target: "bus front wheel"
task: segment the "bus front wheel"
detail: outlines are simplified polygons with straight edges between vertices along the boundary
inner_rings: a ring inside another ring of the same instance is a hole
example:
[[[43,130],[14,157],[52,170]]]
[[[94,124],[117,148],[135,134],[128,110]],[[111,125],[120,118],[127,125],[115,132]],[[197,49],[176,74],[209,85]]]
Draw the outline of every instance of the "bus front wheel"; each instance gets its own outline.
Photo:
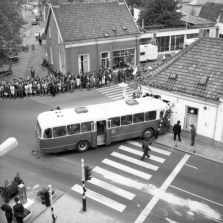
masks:
[[[88,150],[89,148],[89,142],[85,141],[80,141],[77,145],[77,151],[80,152],[84,152]]]
[[[148,139],[153,137],[154,133],[153,129],[150,128],[146,129],[143,133],[143,137],[144,139]]]

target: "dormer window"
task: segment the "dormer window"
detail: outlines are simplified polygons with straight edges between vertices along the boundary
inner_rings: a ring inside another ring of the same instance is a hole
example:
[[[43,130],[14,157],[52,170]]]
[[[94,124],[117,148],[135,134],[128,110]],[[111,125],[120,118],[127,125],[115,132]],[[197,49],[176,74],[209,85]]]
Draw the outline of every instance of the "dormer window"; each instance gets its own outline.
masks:
[[[114,27],[111,28],[113,29],[111,30],[116,31],[116,28]]]
[[[209,78],[208,76],[202,76],[199,81],[198,84],[202,85],[206,85],[207,82]]]
[[[172,73],[169,75],[169,79],[171,79],[176,80],[176,79],[178,75],[176,73]]]
[[[124,24],[122,27],[123,30],[127,30],[127,28]]]
[[[109,35],[106,31],[104,34],[105,37],[109,37]]]

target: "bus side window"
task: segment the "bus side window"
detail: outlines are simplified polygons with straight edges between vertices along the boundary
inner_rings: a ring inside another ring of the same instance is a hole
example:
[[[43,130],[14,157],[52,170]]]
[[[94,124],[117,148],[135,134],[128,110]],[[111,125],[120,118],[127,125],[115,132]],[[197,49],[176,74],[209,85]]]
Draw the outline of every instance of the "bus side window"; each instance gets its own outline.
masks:
[[[160,111],[160,117],[158,118],[163,118],[164,111]]]
[[[146,115],[145,120],[147,121],[151,120],[155,120],[156,118],[156,111],[149,111],[151,112],[146,112]]]
[[[44,133],[43,137],[46,138],[52,138],[52,129],[49,128],[45,130]]]
[[[68,125],[67,127],[68,131],[68,135],[71,135],[80,133],[80,124],[74,124],[72,125]]]
[[[128,115],[126,116],[122,116],[121,119],[121,125],[127,125],[132,124],[132,115]]]
[[[115,118],[111,118],[107,120],[111,120],[111,127],[116,127],[120,126],[120,117],[113,117]]]
[[[81,126],[82,132],[90,132],[91,130],[91,123],[94,123],[92,121],[90,122],[81,123]]]
[[[60,126],[62,127],[57,127],[53,128],[53,137],[55,138],[63,136],[66,136],[67,135],[66,126]]]
[[[144,121],[144,113],[137,113],[139,114],[134,114],[133,117],[133,123],[145,122]]]

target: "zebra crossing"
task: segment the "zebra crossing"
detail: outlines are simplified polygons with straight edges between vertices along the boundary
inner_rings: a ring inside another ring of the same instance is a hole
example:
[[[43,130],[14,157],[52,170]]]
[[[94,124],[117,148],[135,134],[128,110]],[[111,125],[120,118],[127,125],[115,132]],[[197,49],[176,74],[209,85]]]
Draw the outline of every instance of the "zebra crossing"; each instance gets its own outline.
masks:
[[[114,100],[118,100],[123,99],[123,89],[121,88],[117,85],[112,85],[114,86],[106,87],[97,89],[95,90],[101,93]],[[126,92],[129,98],[132,98],[132,94],[137,90],[135,90],[129,87],[127,87],[126,90]]]
[[[100,194],[87,188],[86,197],[91,199],[115,210],[119,212],[123,212],[125,210],[127,203],[126,204],[118,202],[111,198],[102,195],[107,191],[115,195],[125,199],[131,201],[136,197],[136,194],[119,187],[113,185],[105,181],[117,183],[121,185],[127,186],[134,189],[140,190],[143,188],[145,181],[149,181],[154,173],[159,170],[159,165],[162,165],[165,161],[167,157],[171,155],[171,152],[170,152],[150,146],[151,152],[156,153],[156,155],[150,154],[150,159],[148,160],[153,160],[155,164],[150,164],[152,163],[142,161],[139,159],[143,154],[141,147],[141,144],[135,141],[128,140],[125,145],[119,146],[116,152],[112,151],[109,157],[105,158],[101,163],[107,168],[103,168],[97,165],[92,171],[94,175],[95,172],[96,177],[92,177],[92,179],[87,182],[99,188]],[[82,194],[83,190],[82,185],[75,184],[71,189],[77,193]],[[120,174],[115,173],[109,170],[107,170],[111,168],[118,169],[120,172]],[[122,163],[123,159],[127,164],[133,164],[134,168],[131,167]],[[136,176],[137,180],[131,179],[131,178]],[[123,151],[130,155],[123,154]],[[140,166],[140,170],[136,169]],[[130,177],[126,177],[127,174]],[[141,179],[141,183],[138,179]],[[123,172],[125,176],[122,175]],[[112,159],[115,158],[115,160]]]

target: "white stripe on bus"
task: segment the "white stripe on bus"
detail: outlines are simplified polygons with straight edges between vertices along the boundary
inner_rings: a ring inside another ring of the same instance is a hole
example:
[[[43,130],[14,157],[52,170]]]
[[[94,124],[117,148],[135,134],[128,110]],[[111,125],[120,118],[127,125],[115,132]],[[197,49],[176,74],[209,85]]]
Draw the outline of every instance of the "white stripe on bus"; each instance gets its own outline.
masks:
[[[172,153],[161,149],[156,148],[152,146],[149,146],[152,151],[165,155],[166,155],[168,156]],[[129,141],[125,141],[128,143],[139,147],[141,147],[143,146],[139,143],[135,141],[127,140]]]
[[[113,167],[129,173],[142,178],[149,180],[151,177],[151,175],[137,170],[124,165],[117,162],[111,161],[113,160],[105,159],[101,162],[108,165],[109,165]]]
[[[106,197],[102,195],[88,189],[87,188],[86,194],[85,192],[86,197],[90,198],[109,207],[114,209],[120,212],[124,212],[123,211],[126,207],[126,206],[113,200]],[[71,189],[81,194],[83,193],[83,187],[77,184],[71,188]]]
[[[132,153],[136,155],[141,156],[143,155],[143,152],[139,151],[135,149],[130,148],[125,146],[121,146],[118,148],[128,152]],[[162,163],[166,160],[164,159],[150,154],[150,158],[149,159]]]
[[[128,156],[115,152],[114,151],[111,155],[124,160],[135,164],[146,168],[149,169],[156,171],[160,168],[159,167],[145,162],[143,162],[137,159],[132,158]]]
[[[124,177],[120,175],[104,169],[100,167],[96,166],[92,171],[97,173],[103,175],[104,178],[112,181],[122,185],[137,189],[141,190],[143,188],[144,184],[138,182],[129,178]]]
[[[87,181],[92,184],[100,187],[113,193],[125,198],[129,200],[132,200],[135,196],[136,195],[132,193],[117,187],[100,180],[96,178],[92,177],[90,181]]]

